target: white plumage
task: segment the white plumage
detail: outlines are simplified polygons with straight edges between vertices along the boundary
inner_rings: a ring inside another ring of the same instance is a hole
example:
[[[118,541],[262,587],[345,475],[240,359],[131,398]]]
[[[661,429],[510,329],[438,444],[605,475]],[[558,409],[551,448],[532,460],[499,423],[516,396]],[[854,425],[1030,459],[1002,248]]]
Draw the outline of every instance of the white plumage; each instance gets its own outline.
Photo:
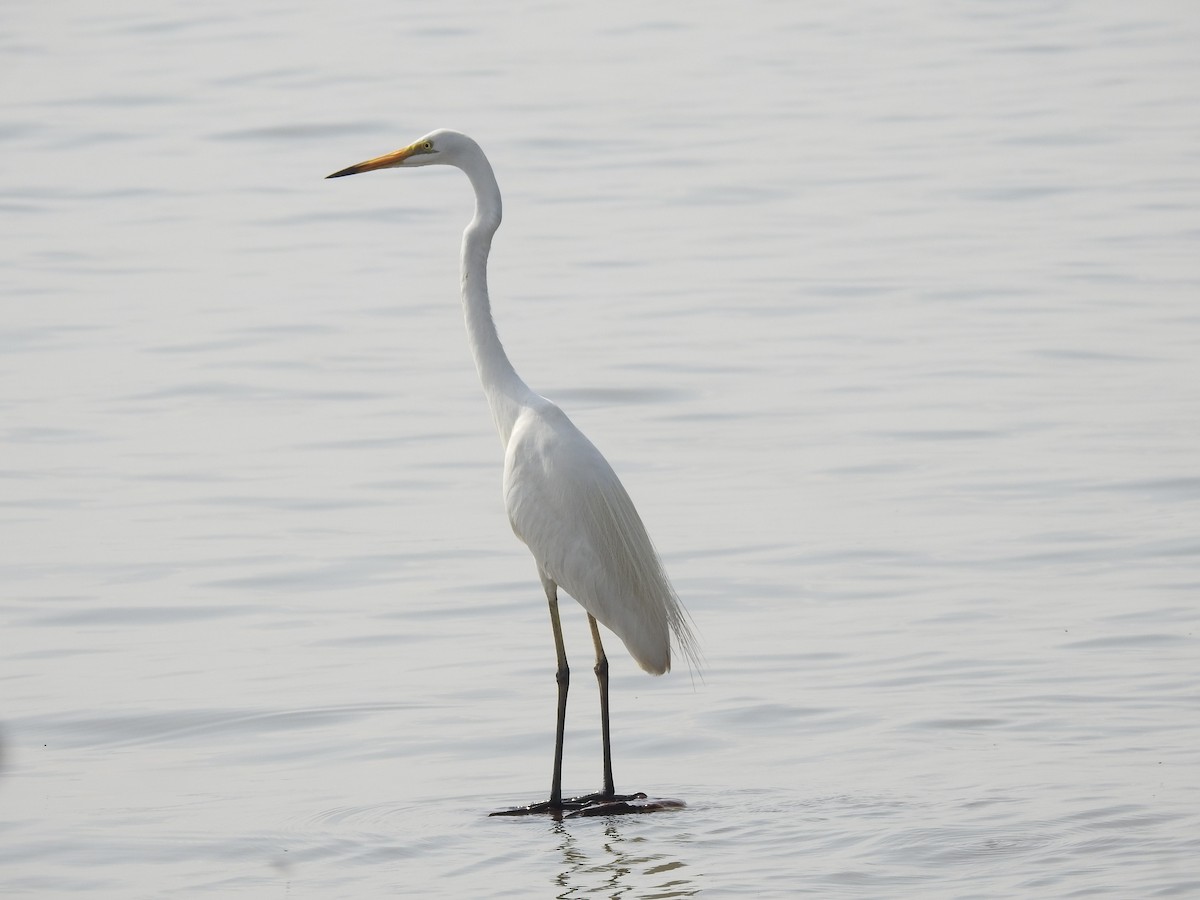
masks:
[[[621,638],[631,655],[645,671],[657,675],[670,671],[670,635],[674,633],[684,653],[694,656],[691,633],[682,610],[633,503],[608,462],[558,407],[545,399],[521,412],[509,439],[505,457],[504,497],[513,531],[528,545],[542,573],[576,599],[591,615]]]

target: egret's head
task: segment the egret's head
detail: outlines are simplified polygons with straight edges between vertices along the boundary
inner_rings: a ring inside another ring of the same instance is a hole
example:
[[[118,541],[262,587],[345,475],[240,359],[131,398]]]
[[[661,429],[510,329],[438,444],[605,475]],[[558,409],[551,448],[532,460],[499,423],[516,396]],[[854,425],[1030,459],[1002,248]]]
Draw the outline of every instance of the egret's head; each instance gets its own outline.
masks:
[[[430,133],[408,146],[395,151],[360,163],[331,174],[326,178],[335,178],[385,168],[408,168],[432,164],[460,165],[464,154],[473,151],[478,152],[478,145],[470,138],[458,132],[441,129]]]

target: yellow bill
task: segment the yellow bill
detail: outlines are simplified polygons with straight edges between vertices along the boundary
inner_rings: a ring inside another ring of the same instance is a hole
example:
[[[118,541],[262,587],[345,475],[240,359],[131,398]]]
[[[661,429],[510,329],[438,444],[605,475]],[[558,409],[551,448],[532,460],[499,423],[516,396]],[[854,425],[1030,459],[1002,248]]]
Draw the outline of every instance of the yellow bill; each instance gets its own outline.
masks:
[[[433,152],[431,143],[427,141],[420,141],[402,149],[356,164],[331,174],[326,178],[336,178],[381,169],[401,166],[407,159],[414,155]]]

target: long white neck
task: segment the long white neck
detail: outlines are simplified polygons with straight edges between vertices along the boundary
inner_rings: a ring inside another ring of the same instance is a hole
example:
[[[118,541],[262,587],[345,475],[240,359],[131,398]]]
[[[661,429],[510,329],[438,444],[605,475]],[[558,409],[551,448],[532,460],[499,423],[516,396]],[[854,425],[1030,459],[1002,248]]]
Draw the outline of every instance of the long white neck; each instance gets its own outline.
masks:
[[[537,397],[516,373],[501,344],[491,313],[487,282],[487,262],[493,236],[500,224],[502,216],[501,194],[490,164],[481,151],[463,167],[474,189],[476,200],[475,216],[464,232],[462,251],[462,299],[469,344],[501,441],[506,447],[518,414]]]

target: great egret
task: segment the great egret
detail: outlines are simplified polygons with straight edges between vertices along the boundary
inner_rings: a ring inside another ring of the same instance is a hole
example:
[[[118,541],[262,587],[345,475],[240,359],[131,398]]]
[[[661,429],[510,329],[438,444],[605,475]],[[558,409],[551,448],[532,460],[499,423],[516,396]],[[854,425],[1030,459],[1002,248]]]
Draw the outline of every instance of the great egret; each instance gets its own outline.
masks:
[[[335,172],[329,179],[380,169],[440,165],[456,166],[466,174],[475,192],[475,214],[464,233],[462,248],[462,299],[469,344],[504,451],[503,495],[512,529],[532,552],[548,602],[557,659],[558,697],[556,739],[551,791],[548,801],[495,814],[582,809],[603,801],[617,806],[645,795],[617,795],[612,774],[608,695],[608,666],[597,622],[618,635],[636,662],[647,672],[659,676],[671,668],[671,634],[679,650],[698,667],[696,643],[687,614],[677,598],[632,501],[606,459],[555,404],[531,390],[515,371],[501,344],[491,315],[487,281],[487,262],[491,243],[502,217],[502,198],[491,166],[480,146],[466,134],[440,129],[399,150]],[[596,656],[595,673],[599,684],[603,751],[603,791],[588,796],[563,799],[561,785],[562,757],[569,675],[558,606],[560,585],[586,609]]]

